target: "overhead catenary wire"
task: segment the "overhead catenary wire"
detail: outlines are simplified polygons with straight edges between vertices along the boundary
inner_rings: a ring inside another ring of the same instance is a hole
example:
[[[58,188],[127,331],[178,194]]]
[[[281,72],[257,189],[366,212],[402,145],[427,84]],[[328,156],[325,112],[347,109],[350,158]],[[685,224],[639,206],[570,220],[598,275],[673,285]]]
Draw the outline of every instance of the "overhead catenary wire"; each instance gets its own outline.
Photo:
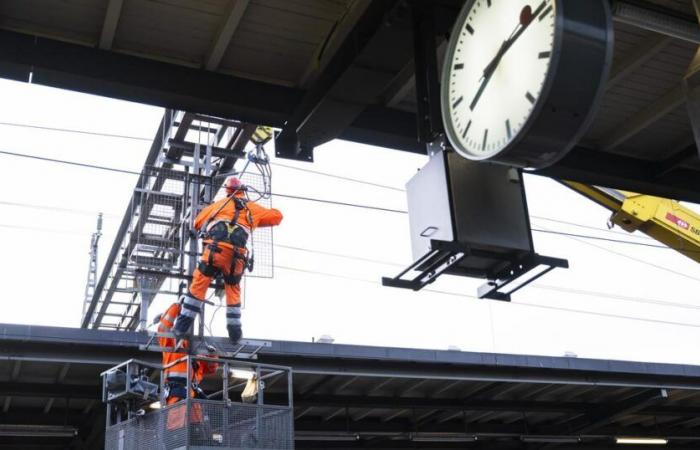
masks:
[[[111,138],[116,138],[127,139],[151,142],[151,138],[144,137],[110,133],[58,127],[50,127],[31,124],[27,124],[10,122],[0,122],[0,125],[44,130],[58,132],[83,134]],[[403,188],[383,184],[341,175],[333,174],[306,168],[297,167],[281,163],[272,160],[269,164],[281,167],[327,177],[391,190],[401,192],[406,192]],[[569,221],[534,215],[531,215],[532,218],[540,219],[581,228],[591,229],[600,232],[626,236],[632,238],[650,240],[654,240],[647,236],[625,233],[607,229],[585,225]]]
[[[548,285],[543,285],[535,283],[530,286],[537,289],[563,292],[573,294],[592,296],[636,303],[691,309],[700,309],[700,306],[686,304],[655,299],[627,296],[605,292]],[[302,252],[367,262],[396,267],[404,267],[401,263],[349,255],[283,244],[276,243],[275,247]],[[60,230],[49,228],[34,227],[5,224],[0,224],[1,228],[59,234],[68,234],[84,236],[90,235],[91,231]]]
[[[589,239],[658,248],[677,249],[672,247],[590,236],[553,230],[533,229],[533,231],[559,235],[564,236],[597,248],[644,264],[698,281],[700,279],[669,270],[664,267],[649,263],[627,255],[585,242],[579,239]],[[542,305],[537,305],[525,303],[513,303],[517,305],[526,306],[543,309],[565,311],[599,316],[691,327],[700,327],[700,325],[603,313]],[[30,158],[47,162],[67,164],[75,166],[135,175],[140,173],[129,170],[43,157],[34,155],[28,155],[15,152],[0,151],[1,154],[13,156]],[[388,212],[407,214],[402,210],[345,202],[340,202],[309,197],[276,193],[272,194],[279,197],[309,201]],[[321,172],[298,168],[277,163],[272,163],[283,167],[352,182],[365,184],[397,191],[404,191],[399,188]],[[132,139],[150,142],[152,139],[131,136],[89,132],[78,130],[69,130],[72,132],[116,138]],[[623,235],[614,231],[596,228],[561,220],[538,216],[531,217],[563,224]],[[587,294],[589,291],[547,286],[532,285],[542,289],[560,290],[566,292]],[[435,290],[427,288],[428,292],[461,297],[475,298],[474,296]],[[669,306],[689,307],[694,308],[690,305],[674,304],[669,302],[658,301]],[[45,129],[53,131],[63,131],[65,130],[36,126],[26,126],[32,128]],[[28,228],[9,225],[0,225],[5,228],[24,229]],[[337,274],[316,273],[323,276],[337,276]],[[624,234],[625,236],[649,239],[645,236],[636,236]],[[280,267],[281,269],[303,271],[299,269]],[[377,281],[359,280],[378,284]],[[49,229],[41,231],[63,232]],[[71,234],[84,234],[79,232],[67,232]],[[624,300],[634,301],[634,298],[624,298]],[[16,125],[1,122],[0,125]],[[352,279],[352,277],[343,276],[343,278]],[[26,205],[11,205],[15,206],[32,206]]]
[[[0,205],[7,206],[26,208],[59,212],[93,216],[97,214],[103,214],[104,217],[121,217],[115,213],[102,213],[97,211],[58,207],[46,205],[33,204],[0,200]]]
[[[529,286],[541,290],[545,290],[597,297],[601,297],[609,299],[628,302],[689,309],[700,310],[700,305],[693,305],[656,299],[648,298],[627,296],[619,294],[583,289],[579,289],[534,283]],[[376,264],[404,268],[405,264],[394,262],[338,253],[283,244],[275,243],[275,247],[296,251],[359,261],[368,262]]]
[[[274,191],[272,195],[278,197],[306,201],[371,210],[383,212],[389,212],[403,214],[408,214],[409,211],[392,208],[348,202],[337,201],[306,196],[279,193]],[[127,174],[134,175],[140,175],[140,172],[123,169],[59,159],[42,157],[35,155],[0,150],[0,154],[11,156],[33,159],[42,161],[76,166],[81,167]],[[613,239],[596,236],[587,235],[535,228],[531,231],[552,234],[556,234],[573,238],[587,239],[656,248],[689,251],[688,249],[630,241],[619,239]],[[608,249],[600,247],[603,251],[608,251]],[[628,258],[634,259],[636,258],[625,255]]]
[[[602,238],[597,236],[581,235],[573,233],[566,233],[550,230],[545,230],[533,228],[532,231],[561,235],[582,243],[595,247],[603,251],[620,256],[657,269],[682,277],[696,281],[700,281],[699,278],[680,272],[621,253],[608,248],[599,246],[582,240],[582,239],[593,240],[604,240],[602,241],[664,249],[668,249],[679,250],[679,248],[646,244],[639,242]],[[0,154],[33,159],[62,164],[128,174],[133,175],[139,175],[141,173],[124,169],[120,169],[97,165],[44,157],[0,150]],[[328,204],[358,208],[370,210],[407,214],[408,211],[369,205],[365,205],[349,202],[342,202],[290,194],[272,193],[273,196],[292,199],[317,202]]]
[[[511,302],[512,305],[523,307],[568,312],[596,316],[600,317],[638,321],[649,323],[696,328],[700,328],[700,324],[653,319],[621,315],[622,314],[607,313],[585,310],[580,310],[573,308],[560,307],[523,302]],[[369,284],[382,285],[378,281],[327,272],[297,268],[280,265],[276,265],[276,268],[287,271],[310,274],[314,275],[360,282]],[[472,295],[439,290],[435,289],[426,288],[421,291],[462,298],[479,299]]]

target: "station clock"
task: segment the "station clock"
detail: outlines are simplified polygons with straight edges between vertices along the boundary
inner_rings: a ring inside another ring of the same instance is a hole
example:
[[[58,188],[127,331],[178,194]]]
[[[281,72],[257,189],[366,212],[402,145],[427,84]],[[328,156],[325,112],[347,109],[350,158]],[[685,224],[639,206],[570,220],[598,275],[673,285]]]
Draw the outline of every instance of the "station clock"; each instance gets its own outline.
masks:
[[[541,168],[552,164],[565,155],[578,141],[590,123],[600,101],[611,63],[613,35],[609,0],[467,0],[453,28],[443,68],[441,90],[442,115],[447,136],[454,149],[464,157],[474,160],[485,160],[526,168]]]

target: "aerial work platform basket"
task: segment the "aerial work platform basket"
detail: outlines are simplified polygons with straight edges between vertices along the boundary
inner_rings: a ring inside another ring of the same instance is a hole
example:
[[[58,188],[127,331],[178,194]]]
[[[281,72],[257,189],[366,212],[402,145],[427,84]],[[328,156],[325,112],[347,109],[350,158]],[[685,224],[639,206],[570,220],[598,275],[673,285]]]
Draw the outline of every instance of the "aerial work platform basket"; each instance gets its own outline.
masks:
[[[137,360],[129,360],[102,373],[103,385],[103,399],[107,408],[105,450],[174,450],[245,449],[292,450],[294,446],[293,411],[290,368],[260,364],[232,359],[187,355],[166,367]],[[193,384],[191,376],[187,384],[187,398],[166,406],[167,387],[165,381],[165,370],[183,361],[187,363],[189,374],[197,364],[216,363],[218,367],[216,373],[205,377],[199,385]],[[266,399],[265,388],[274,383],[277,392]],[[286,395],[278,394],[284,390]]]

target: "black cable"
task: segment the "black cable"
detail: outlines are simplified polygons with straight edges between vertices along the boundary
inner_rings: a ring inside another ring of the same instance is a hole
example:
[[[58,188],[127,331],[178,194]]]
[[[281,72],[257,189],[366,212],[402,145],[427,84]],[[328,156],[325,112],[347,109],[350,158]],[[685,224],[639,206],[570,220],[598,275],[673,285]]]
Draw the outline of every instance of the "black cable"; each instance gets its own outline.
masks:
[[[0,205],[25,208],[44,210],[59,212],[70,213],[84,215],[96,215],[101,213],[96,211],[82,210],[70,208],[53,207],[53,206],[33,204],[23,203],[7,201],[0,200]],[[104,217],[120,217],[122,216],[112,213],[102,213]]]
[[[0,125],[25,128],[37,129],[49,131],[73,133],[95,136],[115,138],[134,140],[153,142],[152,138],[139,137],[126,135],[97,132],[82,130],[63,128],[59,128],[27,124],[4,122],[0,122]]]
[[[125,135],[66,128],[51,127],[28,124],[5,122],[0,122],[0,125],[24,128],[37,129],[49,131],[71,133],[95,136],[124,139],[152,142],[152,138]],[[397,191],[404,192],[405,190],[401,188],[339,175],[331,174],[304,168],[296,167],[277,162],[270,162],[270,164],[289,169],[343,180],[392,190]]]
[[[113,172],[129,174],[134,175],[140,175],[140,173],[123,169],[112,168],[110,167],[76,162],[72,161],[56,159],[31,155],[0,150],[0,154],[3,154],[11,156],[20,157],[38,160],[63,164],[81,167],[108,171]]]
[[[351,207],[386,212],[391,212],[395,213],[408,214],[408,211],[381,207],[368,205],[359,204],[347,202],[342,202],[316,198],[310,197],[292,195],[286,194],[274,193],[271,195],[279,197],[293,199],[330,204],[334,205]]]
[[[333,174],[317,171],[310,169],[301,168],[288,165],[277,162],[271,162],[270,164],[281,167],[289,169],[313,174],[323,176],[366,185],[401,192],[405,192],[405,189],[400,188],[396,187],[354,178]]]
[[[570,237],[574,237],[618,243],[622,243],[632,245],[655,248],[666,249],[679,251],[680,250],[690,253],[700,253],[700,251],[681,247],[673,247],[664,245],[648,244],[650,243],[628,241],[616,239],[595,236],[572,233],[567,232],[534,228],[530,228],[534,231],[542,233],[552,234]]]
[[[654,240],[650,237],[645,235],[636,235],[631,233],[615,231],[611,229],[604,228],[587,225],[580,224],[564,220],[535,215],[530,215],[531,218],[541,220],[562,224],[585,229],[589,229],[594,231],[606,233],[640,239],[645,240]]]
[[[679,326],[695,328],[700,328],[700,324],[687,323],[637,317],[627,316],[616,314],[603,313],[592,311],[535,304],[533,303],[515,302],[511,302],[512,305],[549,310],[578,313],[610,318],[639,321],[667,325]],[[276,265],[276,268],[288,271],[311,274],[315,275],[341,279],[381,285],[378,281],[325,272]],[[471,295],[426,288],[420,292],[429,292],[462,298],[479,299]]]
[[[328,200],[302,196],[276,193],[272,193],[273,196],[285,198],[316,202],[335,205],[387,212],[407,214],[408,211],[354,203]],[[545,230],[532,228],[533,231],[560,235],[569,237],[575,240],[579,238],[593,240],[598,240],[633,245],[638,245],[663,249],[682,250],[688,252],[693,251],[688,249],[668,246],[661,246],[629,241],[612,239],[580,234],[559,232],[551,230]],[[42,157],[12,152],[0,151],[0,154],[4,154],[12,156],[21,157],[71,165],[134,175],[140,175],[140,173],[132,171],[70,161]],[[638,259],[630,256],[618,253],[606,248],[595,246],[599,249],[622,256],[635,261],[658,268],[662,267]],[[700,279],[664,268],[663,270],[699,281]]]
[[[581,289],[577,289],[534,283],[528,286],[543,290],[546,290],[598,297],[603,297],[611,299],[630,302],[682,308],[689,309],[696,309],[700,310],[700,306],[691,305],[680,303],[654,299],[625,296],[624,295]],[[361,257],[306,248],[276,243],[273,246],[290,250],[348,259],[385,265],[405,268],[406,264]]]
[[[0,228],[29,231],[34,231],[59,234],[65,234],[78,235],[85,236],[90,235],[94,232],[83,232],[71,230],[65,230],[46,228],[36,227],[22,226],[6,224],[0,224]]]

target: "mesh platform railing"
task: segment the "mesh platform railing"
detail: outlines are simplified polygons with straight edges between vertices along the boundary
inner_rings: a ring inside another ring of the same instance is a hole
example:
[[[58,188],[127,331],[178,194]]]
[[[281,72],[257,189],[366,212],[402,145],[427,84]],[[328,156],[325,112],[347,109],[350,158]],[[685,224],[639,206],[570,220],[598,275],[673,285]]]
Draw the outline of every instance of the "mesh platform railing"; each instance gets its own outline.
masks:
[[[191,399],[188,420],[186,400],[106,428],[105,450],[201,450],[214,448],[227,449],[247,449],[294,450],[293,412],[291,407],[284,406],[262,405]]]

